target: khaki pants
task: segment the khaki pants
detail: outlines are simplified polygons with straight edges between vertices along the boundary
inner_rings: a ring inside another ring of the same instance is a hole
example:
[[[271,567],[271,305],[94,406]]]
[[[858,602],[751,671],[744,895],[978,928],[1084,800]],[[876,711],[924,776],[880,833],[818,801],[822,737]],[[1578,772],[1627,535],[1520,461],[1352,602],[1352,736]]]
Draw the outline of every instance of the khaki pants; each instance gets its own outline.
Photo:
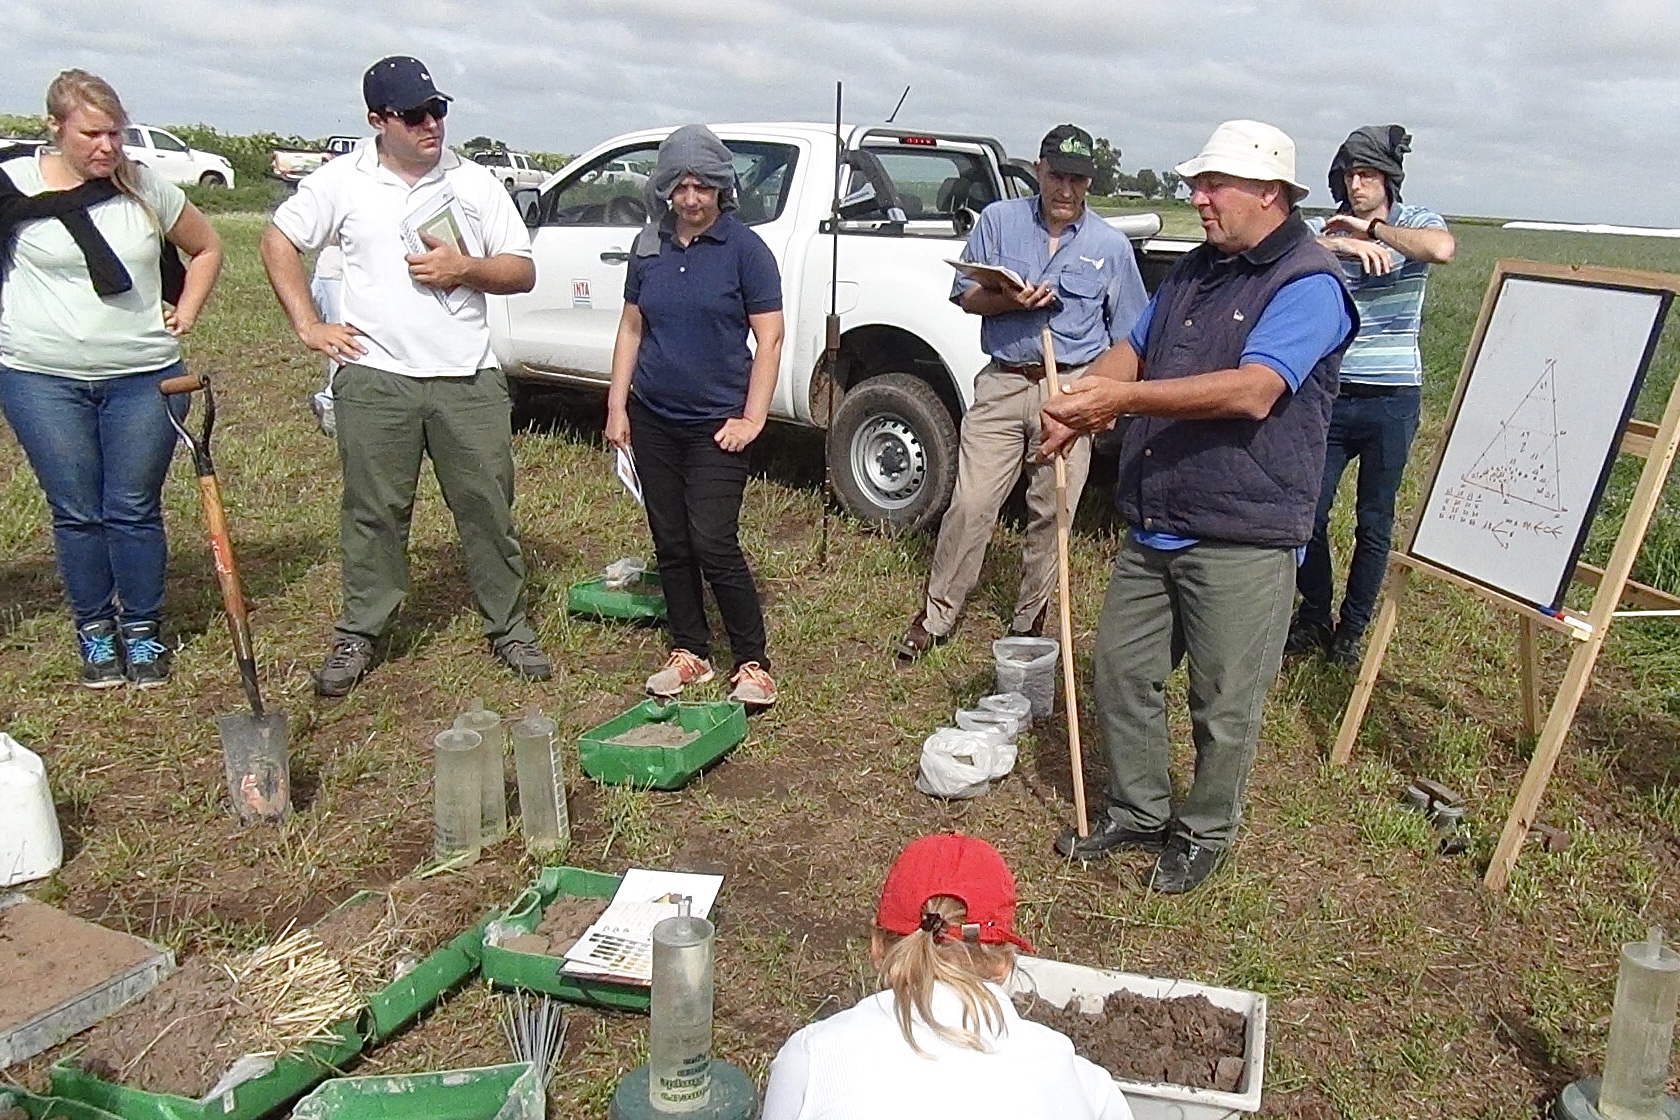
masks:
[[[352,363],[343,367],[335,377],[335,410],[343,479],[341,516],[342,614],[336,628],[339,634],[377,639],[386,631],[408,591],[407,543],[422,457],[429,457],[461,542],[466,571],[486,636],[497,646],[509,640],[536,641],[524,605],[525,564],[512,526],[513,474],[510,404],[505,377],[499,369],[484,369],[469,377],[412,378]]]
[[[1028,476],[1027,503],[1029,514],[1020,585],[1011,628],[1019,632],[1032,628],[1048,605],[1056,582],[1056,491],[1054,463],[1035,465],[1028,462],[1041,441],[1040,411],[1048,398],[1048,385],[1002,369],[992,362],[977,377],[974,403],[962,420],[957,478],[950,507],[942,520],[926,593],[924,626],[933,636],[949,635],[979,578],[999,509],[1024,469]],[[1080,437],[1066,452],[1067,498],[1069,511],[1076,509],[1089,472],[1091,440]]]

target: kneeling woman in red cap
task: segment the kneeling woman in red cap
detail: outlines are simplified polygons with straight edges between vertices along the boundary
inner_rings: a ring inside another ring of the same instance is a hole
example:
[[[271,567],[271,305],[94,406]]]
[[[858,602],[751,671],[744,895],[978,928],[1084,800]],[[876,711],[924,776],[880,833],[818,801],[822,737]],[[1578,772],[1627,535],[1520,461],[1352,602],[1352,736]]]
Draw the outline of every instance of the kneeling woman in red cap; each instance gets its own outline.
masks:
[[[995,1116],[1019,1120],[1131,1120],[1131,1111],[1108,1072],[1076,1054],[1066,1036],[1018,1016],[1002,984],[1014,967],[1016,950],[1033,948],[1013,930],[1016,895],[1014,878],[995,848],[980,839],[958,835],[935,835],[914,841],[898,856],[883,887],[871,940],[871,958],[886,988],[848,1010],[799,1030],[782,1048],[771,1067],[762,1120],[877,1120],[882,1117]]]

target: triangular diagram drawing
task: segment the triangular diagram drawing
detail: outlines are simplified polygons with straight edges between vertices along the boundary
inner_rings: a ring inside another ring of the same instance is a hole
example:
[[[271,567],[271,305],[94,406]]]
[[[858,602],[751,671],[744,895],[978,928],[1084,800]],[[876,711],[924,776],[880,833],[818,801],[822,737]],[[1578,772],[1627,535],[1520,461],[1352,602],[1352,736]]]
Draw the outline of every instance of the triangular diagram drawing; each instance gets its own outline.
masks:
[[[1555,384],[1555,359],[1546,359],[1540,378],[1501,424],[1498,432],[1463,478],[1464,482],[1500,495],[1507,500],[1518,501],[1553,512],[1562,512],[1558,423]]]

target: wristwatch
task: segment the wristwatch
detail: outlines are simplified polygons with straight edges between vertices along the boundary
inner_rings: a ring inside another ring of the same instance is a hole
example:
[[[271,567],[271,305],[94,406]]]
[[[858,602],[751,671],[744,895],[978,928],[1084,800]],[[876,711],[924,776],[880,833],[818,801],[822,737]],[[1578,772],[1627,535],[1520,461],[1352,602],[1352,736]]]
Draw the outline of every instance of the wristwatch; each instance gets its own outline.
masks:
[[[1373,240],[1379,240],[1377,236],[1377,226],[1384,224],[1382,219],[1378,218],[1372,218],[1369,221],[1366,233],[1368,239]]]

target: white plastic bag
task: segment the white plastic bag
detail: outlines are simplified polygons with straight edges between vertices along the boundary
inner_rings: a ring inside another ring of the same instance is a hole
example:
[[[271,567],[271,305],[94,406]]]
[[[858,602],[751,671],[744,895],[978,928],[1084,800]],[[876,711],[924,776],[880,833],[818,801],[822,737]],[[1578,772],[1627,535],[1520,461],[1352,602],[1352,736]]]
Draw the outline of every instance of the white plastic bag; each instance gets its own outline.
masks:
[[[954,715],[955,725],[962,730],[980,732],[995,731],[1012,744],[1022,728],[1021,718],[1006,712],[977,708],[975,709],[958,709]]]
[[[610,590],[622,590],[640,579],[646,571],[646,564],[642,559],[635,557],[624,557],[606,566],[602,574],[604,588]]]
[[[957,799],[976,797],[988,791],[992,783],[1011,772],[1017,757],[1017,748],[997,733],[989,731],[968,731],[956,728],[944,727],[936,730],[924,741],[916,787],[923,792],[934,796]]]

